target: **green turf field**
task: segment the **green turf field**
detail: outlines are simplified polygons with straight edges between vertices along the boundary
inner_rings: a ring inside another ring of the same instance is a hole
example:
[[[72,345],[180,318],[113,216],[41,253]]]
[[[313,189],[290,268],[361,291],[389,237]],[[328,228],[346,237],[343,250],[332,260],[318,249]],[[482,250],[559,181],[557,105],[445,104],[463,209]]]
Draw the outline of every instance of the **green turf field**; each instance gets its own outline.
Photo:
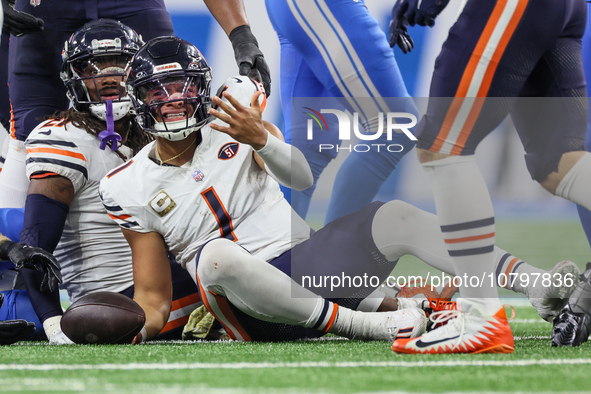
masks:
[[[48,346],[43,343],[22,343],[0,348],[0,391],[40,392],[44,391],[125,392],[279,393],[426,392],[486,391],[491,392],[591,392],[591,346],[589,342],[578,348],[551,348],[550,343],[551,324],[540,319],[533,308],[526,306],[525,300],[512,298],[504,300],[515,305],[516,316],[511,324],[515,337],[515,353],[510,355],[411,356],[393,354],[389,343],[348,341],[333,336],[315,341],[268,344],[219,342],[215,343],[191,342],[153,343],[136,346]],[[529,261],[549,269],[561,259],[573,259],[582,269],[589,258],[588,246],[578,223],[574,222],[500,222],[498,228],[498,245]],[[420,262],[405,259],[397,270],[404,274],[423,269]]]

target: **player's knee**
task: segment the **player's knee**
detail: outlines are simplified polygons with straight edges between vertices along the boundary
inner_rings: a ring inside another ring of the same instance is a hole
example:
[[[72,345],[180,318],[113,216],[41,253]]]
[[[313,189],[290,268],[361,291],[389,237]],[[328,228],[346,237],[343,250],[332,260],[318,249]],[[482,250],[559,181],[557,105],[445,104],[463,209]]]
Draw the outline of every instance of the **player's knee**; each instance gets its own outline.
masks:
[[[392,200],[383,205],[377,212],[376,215],[382,215],[386,217],[394,224],[401,224],[408,221],[415,213],[419,209],[403,201],[399,200]]]
[[[543,168],[545,171],[537,178],[542,178],[541,180],[537,179],[542,186],[551,193],[567,199],[569,199],[568,193],[565,194],[564,187],[560,187],[566,176],[568,184],[568,179],[575,177],[580,170],[590,164],[590,154],[584,151],[570,151],[562,154],[556,161],[556,163],[551,169]]]
[[[420,212],[420,209],[410,204],[403,201],[397,200],[393,200],[384,205],[380,210],[384,208],[384,215],[386,215],[392,224],[392,226],[396,226],[402,229],[406,228],[413,223],[414,220]]]
[[[242,258],[249,253],[233,242],[227,239],[220,238],[210,241],[202,248],[199,259],[198,266],[198,274],[201,280],[207,279],[208,282],[219,282],[220,279],[239,275],[243,267]]]
[[[418,148],[416,149],[417,153],[417,156],[420,163],[423,164],[442,159],[443,159],[450,156],[449,155],[440,153],[438,152],[434,152],[424,149]]]
[[[417,216],[419,209],[405,202],[398,200],[394,200],[385,204],[377,210],[372,226],[372,231],[376,236],[376,232],[383,235],[387,234],[387,239],[394,239],[400,241],[406,238],[408,228],[414,224],[414,220]]]

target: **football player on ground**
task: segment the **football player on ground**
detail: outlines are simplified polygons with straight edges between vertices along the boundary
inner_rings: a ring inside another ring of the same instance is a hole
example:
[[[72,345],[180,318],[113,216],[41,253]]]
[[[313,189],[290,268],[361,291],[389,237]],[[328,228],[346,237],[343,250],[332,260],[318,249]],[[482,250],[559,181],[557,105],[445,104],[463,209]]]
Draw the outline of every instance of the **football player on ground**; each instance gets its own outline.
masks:
[[[67,290],[71,303],[89,292],[104,291],[120,292],[132,298],[134,292],[130,249],[120,230],[106,214],[98,195],[98,188],[100,179],[141,149],[150,140],[134,122],[130,112],[131,105],[122,85],[125,78],[124,71],[133,56],[143,43],[140,36],[130,28],[115,20],[103,19],[89,22],[73,34],[64,46],[62,76],[73,108],[57,114],[34,129],[27,141],[27,176],[31,179],[26,202],[21,242],[53,252],[59,262],[63,278],[63,287]],[[70,343],[60,330],[62,311],[58,290],[40,292],[38,284],[42,279],[40,273],[29,269],[22,269],[31,302],[50,342],[55,344]],[[192,309],[200,305],[199,295],[191,278],[176,263],[173,268],[175,305],[169,323],[161,334],[180,339],[180,332]]]
[[[494,273],[495,219],[489,192],[475,161],[474,153],[477,146],[510,112],[525,149],[527,166],[532,178],[554,194],[591,209],[591,153],[584,151],[585,126],[587,118],[587,100],[581,52],[581,38],[585,28],[586,0],[534,1],[468,0],[441,49],[432,78],[428,108],[417,129],[417,151],[419,160],[431,176],[439,223],[456,272],[470,276],[485,276]],[[393,351],[408,353],[473,353],[488,352],[511,353],[514,349],[513,336],[495,286],[488,285],[476,287],[465,286],[461,288],[460,314],[448,324],[417,339],[395,341]],[[432,26],[436,17],[447,4],[449,0],[397,0],[393,9],[392,36],[407,35],[406,26],[415,24]]]
[[[136,342],[154,337],[166,323],[170,306],[170,269],[166,255],[170,249],[199,286],[204,305],[223,324],[232,339],[274,341],[320,336],[327,332],[358,339],[383,340],[420,335],[426,326],[421,300],[387,298],[378,288],[404,254],[412,254],[446,272],[453,272],[435,217],[403,202],[373,203],[314,232],[291,208],[280,191],[278,183],[299,190],[309,187],[313,181],[310,169],[300,150],[283,142],[278,128],[262,120],[264,95],[251,80],[237,77],[228,79],[219,96],[210,97],[211,70],[196,47],[176,37],[162,37],[149,41],[136,55],[129,69],[127,85],[141,128],[157,138],[131,160],[112,171],[100,182],[101,198],[110,215],[121,227],[132,249],[136,290],[134,298],[146,312],[146,323]],[[360,286],[344,286],[336,290],[304,283],[303,276],[322,277],[377,276],[378,283]],[[557,292],[567,293],[575,284],[535,292],[533,288],[514,289],[540,296],[540,314],[555,315],[565,304],[553,305]],[[542,272],[497,248],[498,274]],[[572,262],[560,262],[554,269],[559,275],[579,272]],[[217,109],[208,108],[211,100]]]

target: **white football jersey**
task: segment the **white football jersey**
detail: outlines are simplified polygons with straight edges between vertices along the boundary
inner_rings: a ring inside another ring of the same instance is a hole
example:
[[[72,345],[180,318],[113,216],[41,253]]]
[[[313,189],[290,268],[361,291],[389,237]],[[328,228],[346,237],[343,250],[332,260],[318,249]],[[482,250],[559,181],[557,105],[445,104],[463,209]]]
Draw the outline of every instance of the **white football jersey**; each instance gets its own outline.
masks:
[[[110,214],[122,227],[139,232],[156,232],[162,235],[169,248],[183,267],[194,258],[205,243],[215,238],[224,237],[234,241],[259,258],[268,261],[308,238],[310,234],[310,228],[300,217],[295,214],[279,189],[279,185],[258,166],[253,157],[253,148],[249,145],[239,143],[224,133],[218,132],[206,125],[202,130],[202,140],[191,161],[180,167],[161,165],[154,161],[156,144],[152,143],[147,146],[131,160],[109,173],[101,182],[100,190],[103,202]]]
[[[26,141],[27,154],[26,165],[27,178],[38,172],[52,172],[67,178],[72,182],[75,192],[60,241],[54,253],[60,265],[63,278],[63,288],[67,289],[72,302],[82,295],[96,291],[108,291],[119,292],[133,285],[133,277],[131,261],[131,250],[121,231],[105,211],[98,194],[99,182],[111,170],[124,162],[119,156],[108,147],[104,150],[99,149],[100,141],[94,136],[89,134],[84,130],[58,120],[48,120],[33,130]],[[131,157],[131,150],[123,145],[118,150],[127,157]]]

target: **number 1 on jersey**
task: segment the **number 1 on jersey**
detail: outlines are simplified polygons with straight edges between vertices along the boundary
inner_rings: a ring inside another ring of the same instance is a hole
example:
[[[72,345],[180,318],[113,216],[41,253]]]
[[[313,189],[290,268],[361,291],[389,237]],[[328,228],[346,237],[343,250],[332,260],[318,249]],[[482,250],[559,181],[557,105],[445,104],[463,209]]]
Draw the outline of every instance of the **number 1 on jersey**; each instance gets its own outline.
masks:
[[[230,240],[236,243],[237,238],[233,232],[232,220],[226,210],[212,186],[201,193],[213,214],[220,228],[220,232],[222,237]]]

